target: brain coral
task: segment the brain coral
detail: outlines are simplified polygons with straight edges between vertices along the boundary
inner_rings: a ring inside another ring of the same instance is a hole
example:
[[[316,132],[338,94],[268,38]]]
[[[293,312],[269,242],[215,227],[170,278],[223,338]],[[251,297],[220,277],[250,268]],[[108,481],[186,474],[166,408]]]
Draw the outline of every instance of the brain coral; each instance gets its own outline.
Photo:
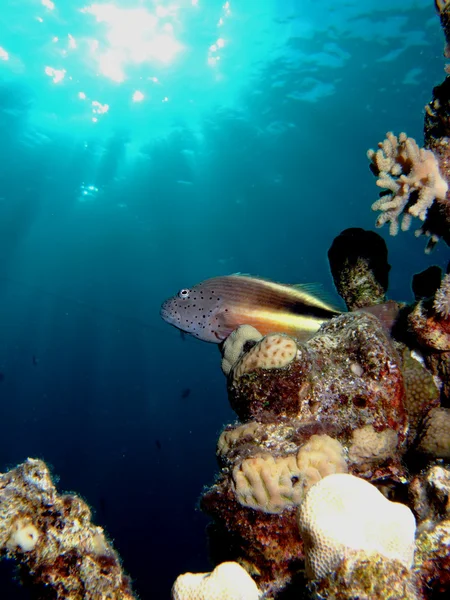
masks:
[[[233,371],[233,378],[235,382],[244,374],[260,369],[279,369],[287,366],[295,359],[298,349],[295,340],[284,334],[271,334],[265,337],[246,353],[237,363]]]
[[[366,556],[377,553],[391,560],[396,559],[409,568],[412,564],[414,553],[415,519],[410,509],[404,505],[388,501],[376,487],[364,480],[349,474],[335,474],[324,478],[310,489],[299,510],[299,522],[300,530],[305,546],[307,576],[312,579],[318,579],[335,570],[348,551],[359,551]]]
[[[224,562],[216,567],[211,573],[186,573],[178,577],[173,586],[172,591],[172,600],[258,600],[260,597],[260,593],[256,584],[247,572],[237,562]]]
[[[236,497],[241,505],[273,514],[281,513],[285,508],[301,504],[306,490],[322,478],[332,473],[342,473],[348,471],[343,448],[339,442],[327,435],[313,435],[310,440],[299,449],[297,455],[293,454],[281,457],[274,457],[269,454],[259,455],[246,459],[233,469],[233,478]]]

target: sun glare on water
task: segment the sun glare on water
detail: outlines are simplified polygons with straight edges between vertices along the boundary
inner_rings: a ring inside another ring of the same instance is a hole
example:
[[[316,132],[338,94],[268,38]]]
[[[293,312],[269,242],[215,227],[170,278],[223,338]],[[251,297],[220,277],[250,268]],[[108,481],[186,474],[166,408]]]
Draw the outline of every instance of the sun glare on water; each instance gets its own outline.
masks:
[[[208,103],[216,105],[224,90],[223,82],[232,82],[232,78],[223,76],[230,44],[230,29],[225,26],[231,14],[230,1],[194,0],[105,0],[73,2],[69,0],[24,0],[24,3],[12,3],[4,15],[4,22],[11,23],[11,31],[6,30],[0,42],[0,76],[7,74],[11,80],[21,78],[33,87],[36,107],[51,126],[58,117],[74,123],[117,123],[119,119],[139,120],[154,111],[153,128],[163,123],[172,123],[174,115],[196,118]],[[17,43],[14,27],[17,22],[26,23],[28,28]]]
[[[133,8],[121,8],[113,4],[93,4],[80,10],[95,18],[97,22],[105,24],[107,31],[105,38],[105,44],[91,44],[93,59],[97,61],[100,73],[118,83],[122,82],[126,77],[126,65],[158,62],[170,64],[183,48],[182,44],[176,39],[173,25],[169,19],[176,17],[176,8],[157,6],[153,14],[143,7]]]

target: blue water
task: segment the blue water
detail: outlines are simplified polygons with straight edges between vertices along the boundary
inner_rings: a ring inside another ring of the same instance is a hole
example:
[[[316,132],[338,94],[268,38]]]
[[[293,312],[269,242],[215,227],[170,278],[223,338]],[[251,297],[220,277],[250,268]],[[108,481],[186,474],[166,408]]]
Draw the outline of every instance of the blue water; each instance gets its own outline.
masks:
[[[325,255],[335,235],[348,226],[373,228],[376,216],[370,208],[378,193],[365,153],[390,131],[404,131],[422,143],[424,105],[431,99],[432,87],[444,79],[443,36],[431,0],[402,1],[396,0],[238,0],[118,1],[94,4],[73,0],[3,0],[0,16],[0,420],[0,470],[5,470],[30,456],[44,458],[59,477],[58,489],[80,493],[94,509],[96,522],[108,531],[141,598],[168,598],[171,584],[179,572],[209,570],[205,530],[207,520],[195,507],[203,486],[212,483],[216,469],[214,444],[223,425],[235,418],[228,405],[218,348],[181,335],[160,320],[159,305],[179,289],[216,275],[246,272],[286,282],[319,282],[332,298],[335,294]],[[424,254],[425,241],[414,238],[413,231],[392,238],[382,228],[391,256],[390,298],[411,301],[410,277],[433,263],[445,268],[449,249],[441,242],[430,257]],[[27,592],[11,582],[10,565],[1,565],[0,584],[4,598],[28,598]]]

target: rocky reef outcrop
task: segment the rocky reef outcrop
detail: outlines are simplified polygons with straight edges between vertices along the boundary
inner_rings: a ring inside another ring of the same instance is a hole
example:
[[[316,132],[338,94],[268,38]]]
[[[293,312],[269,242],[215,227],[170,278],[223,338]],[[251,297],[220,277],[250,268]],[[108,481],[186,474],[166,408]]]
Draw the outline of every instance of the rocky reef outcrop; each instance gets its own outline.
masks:
[[[102,528],[94,525],[91,520],[91,511],[82,499],[72,494],[58,494],[46,465],[42,460],[28,459],[24,463],[0,476],[0,554],[16,560],[21,564],[21,577],[34,586],[39,598],[51,598],[57,600],[97,600],[104,597],[113,600],[131,600],[135,598],[132,591],[130,581],[123,571],[118,554],[108,540]]]
[[[257,584],[261,598],[371,599],[376,598],[429,600],[450,594],[450,282],[449,275],[433,269],[434,285],[426,287],[427,273],[415,278],[416,300],[411,306],[387,299],[389,266],[386,244],[377,234],[352,227],[337,237],[330,248],[329,259],[334,282],[349,311],[332,319],[306,342],[277,332],[263,337],[253,327],[241,326],[222,345],[222,369],[227,378],[228,398],[239,420],[225,427],[218,440],[217,455],[220,470],[215,482],[202,494],[201,507],[212,519],[208,538],[213,563],[235,562],[243,566]],[[450,91],[448,78],[433,90],[433,99],[426,108],[424,148],[403,133],[397,136],[389,132],[377,150],[369,151],[370,166],[382,191],[372,208],[380,212],[377,225],[389,224],[391,235],[409,228],[414,217],[423,223],[417,234],[428,234],[427,252],[440,240],[450,243],[449,177]],[[447,41],[449,56],[450,2],[436,2]]]

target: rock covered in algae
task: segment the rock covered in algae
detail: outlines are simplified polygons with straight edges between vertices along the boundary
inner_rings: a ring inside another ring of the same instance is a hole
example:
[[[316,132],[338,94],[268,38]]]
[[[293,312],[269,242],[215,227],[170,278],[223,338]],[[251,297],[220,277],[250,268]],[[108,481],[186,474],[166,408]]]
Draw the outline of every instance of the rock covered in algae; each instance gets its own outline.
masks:
[[[345,438],[349,438],[353,430],[371,424],[378,432],[388,428],[398,433],[399,446],[405,440],[407,426],[404,405],[404,385],[397,352],[388,338],[379,320],[371,315],[360,313],[350,313],[339,316],[326,324],[309,340],[303,344],[283,335],[283,355],[273,364],[267,364],[267,346],[275,336],[268,336],[256,344],[232,369],[229,378],[229,397],[231,405],[242,421],[287,422],[292,419],[307,423],[317,423]]]
[[[366,231],[360,228],[348,228],[335,238],[328,252],[330,267],[336,288],[349,310],[354,310],[380,303],[385,302],[388,285],[388,278],[391,267],[388,262],[387,257],[388,256],[386,243],[379,235],[371,231]]]
[[[415,305],[408,316],[407,323],[409,334],[421,352],[426,366],[439,383],[440,389],[441,403],[450,403],[450,379],[448,375],[450,371],[450,275],[444,275],[440,286],[433,297],[422,300]]]
[[[128,577],[123,573],[118,555],[106,538],[102,529],[92,524],[90,508],[76,495],[58,495],[46,465],[42,460],[28,459],[24,463],[0,476],[0,549],[6,556],[16,559],[28,575],[27,579],[38,586],[41,591],[39,597],[64,600],[97,600],[101,598],[112,600],[130,600],[134,598]]]
[[[360,553],[349,551],[333,573],[314,583],[311,587],[311,598],[317,600],[372,600],[376,599],[385,600],[423,600],[423,596],[418,591],[414,573],[397,560],[390,560],[383,556],[376,554],[365,556]]]
[[[439,391],[432,376],[409,348],[388,334],[385,323],[373,314],[359,311],[338,316],[327,323],[309,340],[302,343],[284,334],[274,334],[260,338],[257,332],[242,327],[223,347],[224,355],[232,356],[226,369],[230,402],[241,422],[225,427],[218,441],[217,454],[221,470],[215,484],[202,496],[202,507],[214,520],[210,538],[212,553],[217,561],[236,560],[245,565],[267,597],[274,597],[297,577],[305,558],[305,535],[300,534],[296,525],[296,514],[310,488],[335,473],[350,473],[375,483],[387,493],[398,493],[409,479],[403,460],[406,451],[424,455],[424,443],[428,443],[431,456],[438,456],[441,451],[430,442],[443,423],[432,417],[439,404]],[[391,583],[399,598],[416,597],[415,574],[397,559],[387,556],[372,560],[366,557],[375,572],[380,574],[373,590],[389,589]],[[343,578],[362,573],[357,560],[338,567]],[[370,590],[362,577],[355,589]],[[367,290],[376,290],[366,272]],[[358,263],[347,262],[348,276],[353,267],[359,268]],[[404,584],[398,579],[407,572]]]
[[[322,327],[313,338],[302,344],[286,335],[272,335],[258,340],[253,331],[251,343],[242,345],[228,376],[229,400],[240,417],[242,423],[226,427],[219,439],[217,453],[222,470],[216,482],[202,497],[201,507],[215,519],[211,537],[212,552],[221,560],[237,560],[246,565],[260,587],[269,594],[282,589],[297,573],[304,558],[303,542],[298,530],[296,513],[307,492],[315,483],[334,473],[355,473],[374,481],[391,482],[404,481],[405,474],[400,458],[405,449],[408,422],[404,406],[405,394],[400,357],[377,318],[369,314],[353,313],[337,317]],[[220,554],[223,547],[228,548],[228,554]]]
[[[424,598],[447,597],[450,592],[450,468],[443,464],[439,463],[431,465],[418,475],[413,478],[409,487],[410,503],[418,520],[418,534],[416,540],[416,546],[414,570],[420,589]]]

